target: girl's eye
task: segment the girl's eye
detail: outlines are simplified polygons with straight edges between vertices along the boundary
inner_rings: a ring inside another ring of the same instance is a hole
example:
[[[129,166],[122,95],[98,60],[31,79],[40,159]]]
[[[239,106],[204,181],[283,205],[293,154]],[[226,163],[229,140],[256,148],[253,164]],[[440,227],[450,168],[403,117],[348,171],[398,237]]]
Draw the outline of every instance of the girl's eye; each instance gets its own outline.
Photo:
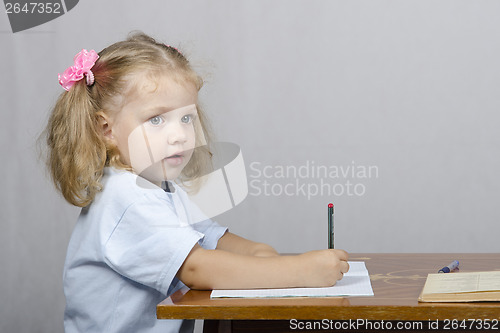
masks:
[[[191,123],[193,119],[193,116],[191,115],[185,115],[181,118],[181,122],[185,123],[188,124],[186,123]]]
[[[163,121],[163,119],[159,116],[154,116],[156,117],[152,117],[149,121],[151,124],[157,126],[155,125],[160,125]]]

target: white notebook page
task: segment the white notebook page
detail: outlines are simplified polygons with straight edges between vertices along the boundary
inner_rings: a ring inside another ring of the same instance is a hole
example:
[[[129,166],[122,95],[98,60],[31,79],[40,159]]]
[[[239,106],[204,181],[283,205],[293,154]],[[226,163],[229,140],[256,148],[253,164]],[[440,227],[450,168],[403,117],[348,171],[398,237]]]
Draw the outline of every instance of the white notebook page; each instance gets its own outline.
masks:
[[[239,298],[281,297],[320,297],[343,296],[372,296],[374,295],[370,280],[369,275],[364,262],[348,262],[350,266],[349,271],[344,275],[343,279],[339,281],[332,287],[314,288],[294,288],[272,289],[255,289],[233,290],[213,290],[211,294],[211,298],[220,298],[224,297]]]

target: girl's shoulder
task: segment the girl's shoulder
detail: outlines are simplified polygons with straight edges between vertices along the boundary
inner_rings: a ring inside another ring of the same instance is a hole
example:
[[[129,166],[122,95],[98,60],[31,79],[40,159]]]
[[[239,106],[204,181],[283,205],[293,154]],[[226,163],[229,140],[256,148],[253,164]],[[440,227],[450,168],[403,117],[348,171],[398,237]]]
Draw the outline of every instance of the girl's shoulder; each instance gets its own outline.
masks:
[[[162,201],[166,199],[163,190],[159,187],[153,184],[141,177],[127,170],[122,170],[110,167],[106,167],[101,181],[103,188],[102,192],[97,195],[94,201],[96,202],[103,201],[107,203],[113,202],[122,205],[127,206],[137,201],[157,199]]]

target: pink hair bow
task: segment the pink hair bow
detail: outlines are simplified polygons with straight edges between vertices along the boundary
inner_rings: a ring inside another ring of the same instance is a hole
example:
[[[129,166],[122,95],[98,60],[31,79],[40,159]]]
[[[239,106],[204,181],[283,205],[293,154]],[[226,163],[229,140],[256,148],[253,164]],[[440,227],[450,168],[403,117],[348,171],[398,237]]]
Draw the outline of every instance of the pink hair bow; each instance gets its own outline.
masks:
[[[178,53],[182,55],[182,53],[175,47],[167,44],[163,44],[169,48],[171,48],[175,49]]]
[[[68,92],[74,83],[80,80],[85,76],[87,85],[92,85],[94,82],[94,76],[91,70],[99,56],[94,50],[87,51],[85,48],[74,57],[74,65],[66,69],[62,74],[58,74],[59,82],[63,88]]]

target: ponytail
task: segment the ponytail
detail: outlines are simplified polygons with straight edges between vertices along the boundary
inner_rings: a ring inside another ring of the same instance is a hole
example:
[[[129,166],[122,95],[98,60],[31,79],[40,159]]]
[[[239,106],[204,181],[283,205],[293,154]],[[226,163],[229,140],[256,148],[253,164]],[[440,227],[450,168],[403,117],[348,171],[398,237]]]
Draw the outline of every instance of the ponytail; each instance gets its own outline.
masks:
[[[104,166],[106,162],[106,146],[100,132],[97,111],[89,95],[89,90],[84,81],[79,81],[70,90],[61,94],[54,108],[47,127],[47,143],[49,148],[48,159],[49,169],[56,188],[60,190],[67,202],[80,207],[85,207],[92,201],[96,193],[101,190],[102,186],[99,182],[102,176]]]

